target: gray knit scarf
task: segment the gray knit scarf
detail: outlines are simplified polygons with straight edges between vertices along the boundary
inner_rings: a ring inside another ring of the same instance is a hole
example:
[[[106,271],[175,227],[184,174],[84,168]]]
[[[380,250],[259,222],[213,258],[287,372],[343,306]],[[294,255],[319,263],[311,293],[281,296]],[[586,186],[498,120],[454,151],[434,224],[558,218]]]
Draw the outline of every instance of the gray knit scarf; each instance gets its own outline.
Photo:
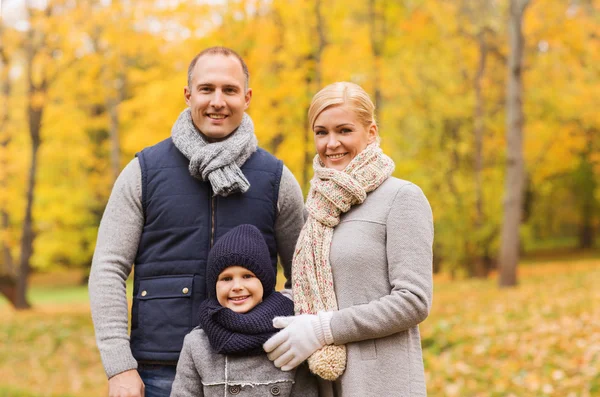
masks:
[[[190,160],[189,171],[192,176],[203,181],[209,181],[215,195],[225,196],[239,192],[244,193],[249,189],[250,185],[240,168],[245,162],[257,149],[258,144],[251,118],[245,112],[240,126],[223,141],[215,142],[208,142],[195,126],[192,120],[190,108],[186,108],[179,116],[172,128],[171,135],[174,145],[184,156]]]

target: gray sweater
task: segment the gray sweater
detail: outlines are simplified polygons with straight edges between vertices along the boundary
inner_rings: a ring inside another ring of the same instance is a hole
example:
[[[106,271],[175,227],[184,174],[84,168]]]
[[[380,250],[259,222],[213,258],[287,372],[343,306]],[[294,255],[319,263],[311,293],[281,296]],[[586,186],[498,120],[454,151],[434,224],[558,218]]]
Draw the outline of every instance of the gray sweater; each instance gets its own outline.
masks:
[[[218,354],[214,352],[204,331],[197,327],[185,337],[183,348],[177,366],[177,372],[172,388],[171,397],[218,397],[236,395],[247,397],[257,397],[274,396],[317,397],[317,381],[304,364],[291,371],[281,371],[267,358],[266,354],[253,356],[235,356]]]
[[[141,169],[136,157],[124,169],[116,181],[101,221],[89,280],[89,292],[92,317],[96,334],[96,339],[106,374],[109,378],[124,371],[137,368],[137,363],[132,354],[129,342],[128,326],[129,318],[126,290],[126,281],[132,270],[144,224],[144,218],[141,201]],[[284,166],[281,180],[277,206],[278,210],[275,226],[275,230],[278,252],[286,280],[286,288],[291,288],[291,263],[296,241],[303,224],[303,196],[299,185],[290,171]]]
[[[340,223],[334,230],[330,254],[330,259],[339,311],[334,312],[330,323],[334,344],[345,344],[347,348],[347,369],[335,383],[320,381],[321,396],[356,397],[385,396],[408,397],[426,397],[424,370],[418,324],[428,316],[432,301],[432,254],[433,228],[431,208],[421,189],[412,183],[391,177],[369,194],[364,202],[342,215]]]

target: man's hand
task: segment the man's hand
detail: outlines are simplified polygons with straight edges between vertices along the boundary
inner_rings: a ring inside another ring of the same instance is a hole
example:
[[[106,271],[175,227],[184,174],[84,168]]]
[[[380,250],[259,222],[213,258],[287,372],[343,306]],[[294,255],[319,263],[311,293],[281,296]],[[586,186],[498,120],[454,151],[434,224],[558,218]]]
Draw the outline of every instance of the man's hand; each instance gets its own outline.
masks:
[[[109,397],[144,397],[145,386],[137,370],[133,369],[117,374],[109,379]]]
[[[325,345],[326,343],[321,324],[317,315],[313,315],[303,314],[304,315],[285,317],[276,317],[273,321],[274,328],[282,328],[284,329],[271,337],[263,346],[264,350],[268,353],[268,358],[273,361],[275,366],[285,371],[291,370],[308,358],[311,354]]]

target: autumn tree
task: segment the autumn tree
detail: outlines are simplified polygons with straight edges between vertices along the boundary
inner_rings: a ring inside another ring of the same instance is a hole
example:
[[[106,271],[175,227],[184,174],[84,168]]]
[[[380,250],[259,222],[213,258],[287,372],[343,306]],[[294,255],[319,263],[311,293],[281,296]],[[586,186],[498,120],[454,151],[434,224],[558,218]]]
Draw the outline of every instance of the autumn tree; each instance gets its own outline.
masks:
[[[340,0],[231,0],[209,4],[200,0],[160,2],[143,0],[137,2],[89,0],[78,2],[52,0],[41,8],[31,7],[27,31],[3,28],[0,44],[0,187],[0,248],[3,271],[28,261],[30,268],[83,267],[90,262],[98,224],[115,177],[136,152],[169,136],[173,122],[186,105],[183,98],[188,62],[202,49],[216,45],[229,46],[241,54],[249,66],[254,93],[249,110],[260,145],[281,158],[306,190],[312,174],[313,140],[306,113],[313,94],[334,81],[352,81],[364,87],[376,104],[383,150],[397,163],[394,175],[421,185],[432,206],[436,228],[435,267],[458,275],[485,277],[503,244],[511,237],[511,259],[547,240],[562,239],[572,244],[593,245],[599,227],[600,123],[594,96],[598,89],[598,47],[597,0],[521,2],[519,18],[526,17],[519,37],[527,36],[520,48],[506,42],[509,1],[385,0],[344,1]],[[527,115],[527,134],[513,139],[514,127],[521,128],[523,114]],[[528,89],[526,101],[520,101],[518,77]],[[503,189],[507,189],[505,214],[512,221],[503,220]],[[499,237],[503,226],[511,231]],[[21,234],[23,258],[19,259]],[[511,74],[505,71],[510,58]]]
[[[26,108],[28,129],[30,141],[30,161],[25,194],[26,202],[22,226],[19,267],[14,306],[18,309],[25,309],[30,307],[27,297],[27,282],[31,267],[30,261],[33,254],[33,245],[35,237],[33,213],[38,166],[38,155],[42,140],[41,130],[44,113],[47,104],[49,88],[56,80],[75,60],[74,56],[69,53],[70,48],[64,44],[68,37],[69,29],[59,22],[68,14],[69,8],[65,1],[49,1],[40,9],[27,2],[26,9],[29,25],[25,39],[24,54],[26,71],[25,78],[27,100]]]
[[[558,3],[546,0],[539,0],[532,3],[527,12],[527,48],[528,58],[525,84],[536,89],[529,91],[524,111],[527,116],[528,124],[524,152],[527,164],[528,176],[526,209],[528,213],[523,231],[525,249],[537,240],[552,239],[559,244],[574,247],[588,247],[594,245],[594,232],[599,228],[598,209],[598,189],[596,182],[600,175],[598,164],[599,142],[598,127],[600,120],[595,109],[594,93],[600,88],[600,82],[595,77],[600,71],[596,65],[600,62],[597,51],[591,51],[598,43],[600,29],[597,23],[598,13],[597,1]],[[555,203],[563,203],[558,211]]]
[[[523,155],[523,115],[522,98],[523,94],[522,71],[524,40],[522,25],[524,13],[530,0],[511,0],[508,21],[509,42],[510,48],[507,67],[508,71],[506,107],[506,133],[507,137],[506,156],[506,167],[504,208],[499,259],[499,286],[504,287],[509,287],[517,284],[517,265],[519,260],[520,238],[520,228],[523,210],[525,171]]]
[[[500,82],[492,77],[498,71],[498,65],[506,61],[499,40],[503,28],[498,23],[501,18],[502,11],[495,2],[485,0],[477,2],[465,1],[459,3],[456,13],[457,27],[455,40],[464,40],[464,44],[469,48],[468,63],[462,65],[461,75],[467,77],[463,83],[471,86],[472,113],[463,122],[465,131],[457,140],[457,147],[461,143],[465,149],[454,152],[454,158],[465,158],[461,161],[453,160],[462,167],[461,178],[465,178],[464,185],[468,186],[468,190],[461,192],[460,196],[471,196],[464,205],[460,205],[464,210],[463,219],[468,235],[464,237],[464,254],[461,258],[469,276],[486,278],[493,265],[492,261],[493,251],[492,245],[498,234],[497,218],[490,216],[492,205],[486,201],[494,201],[485,190],[485,185],[495,181],[489,175],[489,169],[494,167],[495,162],[485,146],[489,147],[494,131],[490,131],[489,122],[500,110],[499,99],[493,86],[498,86]]]

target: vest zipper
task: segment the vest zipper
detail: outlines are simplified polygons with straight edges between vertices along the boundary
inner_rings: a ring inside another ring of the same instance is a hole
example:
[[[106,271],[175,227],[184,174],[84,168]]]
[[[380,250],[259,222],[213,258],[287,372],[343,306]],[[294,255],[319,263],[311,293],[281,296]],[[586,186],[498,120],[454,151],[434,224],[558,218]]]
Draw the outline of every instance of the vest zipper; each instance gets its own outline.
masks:
[[[210,244],[210,248],[212,248],[214,243],[215,225],[215,218],[216,196],[212,195],[211,200],[211,229]]]

